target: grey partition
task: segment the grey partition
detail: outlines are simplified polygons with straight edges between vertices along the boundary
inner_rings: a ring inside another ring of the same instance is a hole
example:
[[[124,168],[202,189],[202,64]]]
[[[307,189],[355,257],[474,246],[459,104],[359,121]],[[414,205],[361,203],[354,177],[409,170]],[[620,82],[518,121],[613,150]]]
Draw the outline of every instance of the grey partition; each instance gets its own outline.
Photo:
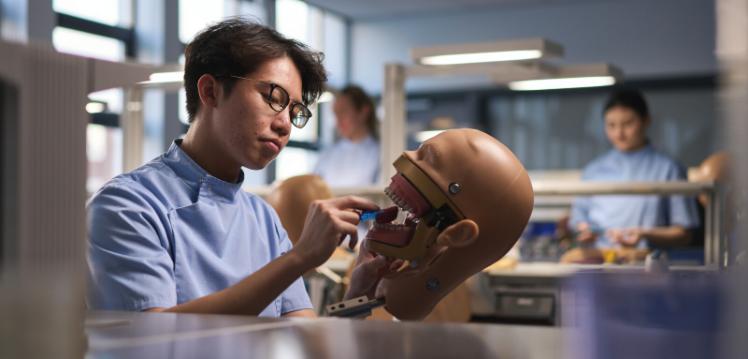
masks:
[[[151,70],[144,66],[114,63],[58,53],[46,46],[0,42],[0,80],[2,84],[2,133],[1,188],[2,208],[0,290],[0,357],[41,357],[82,358],[85,347],[83,332],[86,223],[85,213],[87,164],[86,147],[86,131],[89,117],[85,109],[88,93],[146,79]]]

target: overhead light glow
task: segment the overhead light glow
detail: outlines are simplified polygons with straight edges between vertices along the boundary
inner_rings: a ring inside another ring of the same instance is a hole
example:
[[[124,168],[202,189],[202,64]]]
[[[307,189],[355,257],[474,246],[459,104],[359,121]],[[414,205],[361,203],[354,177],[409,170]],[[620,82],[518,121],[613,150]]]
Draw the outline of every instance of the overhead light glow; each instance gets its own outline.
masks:
[[[425,131],[416,132],[415,137],[418,142],[422,143],[435,136],[445,131],[443,130],[429,130]]]
[[[420,58],[420,62],[425,65],[448,65],[465,64],[478,63],[499,62],[535,59],[542,57],[542,52],[539,50],[514,50],[510,51],[503,51],[485,52],[439,55]]]
[[[104,111],[105,109],[105,104],[100,102],[88,102],[85,107],[86,111],[90,114],[100,113]]]
[[[173,72],[164,72],[154,73],[149,76],[149,80],[145,83],[175,83],[182,82],[184,74],[182,71],[177,71]]]
[[[555,89],[582,88],[589,87],[594,87],[609,86],[615,84],[616,80],[613,76],[591,76],[587,77],[580,77],[558,78],[547,79],[527,80],[510,82],[508,85],[509,89],[517,91],[550,90]]]

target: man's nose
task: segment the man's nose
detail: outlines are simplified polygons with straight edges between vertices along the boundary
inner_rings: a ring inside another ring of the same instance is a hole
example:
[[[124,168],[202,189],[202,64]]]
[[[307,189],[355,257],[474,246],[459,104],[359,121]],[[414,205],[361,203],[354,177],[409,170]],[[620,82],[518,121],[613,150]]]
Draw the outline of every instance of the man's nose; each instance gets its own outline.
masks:
[[[271,124],[271,129],[275,132],[280,136],[285,136],[289,134],[291,130],[291,126],[290,109],[286,108],[275,116]]]

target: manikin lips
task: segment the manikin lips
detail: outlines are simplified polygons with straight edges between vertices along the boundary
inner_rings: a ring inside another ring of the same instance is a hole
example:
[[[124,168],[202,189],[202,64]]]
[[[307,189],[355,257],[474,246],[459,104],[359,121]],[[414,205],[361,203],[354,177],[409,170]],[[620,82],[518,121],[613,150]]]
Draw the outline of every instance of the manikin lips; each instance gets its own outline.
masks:
[[[397,206],[391,207],[384,210],[377,215],[375,222],[366,235],[366,239],[384,243],[390,245],[401,247],[407,246],[410,242],[414,234],[417,224],[417,220],[427,213],[432,207],[420,193],[403,175],[399,173],[392,177],[390,185],[385,190],[385,194],[387,194]],[[409,212],[403,224],[392,223],[397,217],[399,208]]]

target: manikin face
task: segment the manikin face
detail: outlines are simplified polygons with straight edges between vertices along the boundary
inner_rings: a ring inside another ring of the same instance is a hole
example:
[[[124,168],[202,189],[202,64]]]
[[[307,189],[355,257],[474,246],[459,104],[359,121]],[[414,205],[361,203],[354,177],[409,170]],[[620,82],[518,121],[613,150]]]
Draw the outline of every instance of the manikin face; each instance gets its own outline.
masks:
[[[251,74],[239,74],[247,79],[238,79],[230,95],[225,97],[221,86],[220,94],[211,124],[218,137],[224,139],[225,153],[242,166],[256,170],[263,168],[278,155],[288,142],[291,130],[290,113],[290,105],[280,112],[273,110],[265,99],[271,84],[282,87],[290,96],[291,101],[301,102],[302,84],[299,72],[290,58],[284,57],[268,61]]]
[[[625,152],[634,151],[639,149],[646,144],[646,130],[650,120],[641,117],[633,110],[627,107],[621,106],[616,106],[609,109],[605,114],[605,128],[606,134],[613,147],[620,151]]]
[[[395,223],[394,215],[377,221],[366,235],[367,247],[374,252],[387,257],[409,260],[408,266],[381,281],[376,294],[385,298],[387,311],[401,319],[417,319],[426,316],[436,303],[464,280],[501,258],[516,241],[524,228],[532,211],[533,193],[529,178],[523,167],[510,150],[490,136],[477,130],[460,129],[446,131],[424,143],[417,151],[406,152],[393,164],[398,171],[385,191],[397,206],[408,213],[402,223]]]
[[[333,109],[336,119],[336,124],[338,132],[343,138],[350,139],[362,130],[365,125],[366,119],[368,115],[368,108],[357,109],[349,97],[345,95],[340,95],[336,97],[333,105]]]

